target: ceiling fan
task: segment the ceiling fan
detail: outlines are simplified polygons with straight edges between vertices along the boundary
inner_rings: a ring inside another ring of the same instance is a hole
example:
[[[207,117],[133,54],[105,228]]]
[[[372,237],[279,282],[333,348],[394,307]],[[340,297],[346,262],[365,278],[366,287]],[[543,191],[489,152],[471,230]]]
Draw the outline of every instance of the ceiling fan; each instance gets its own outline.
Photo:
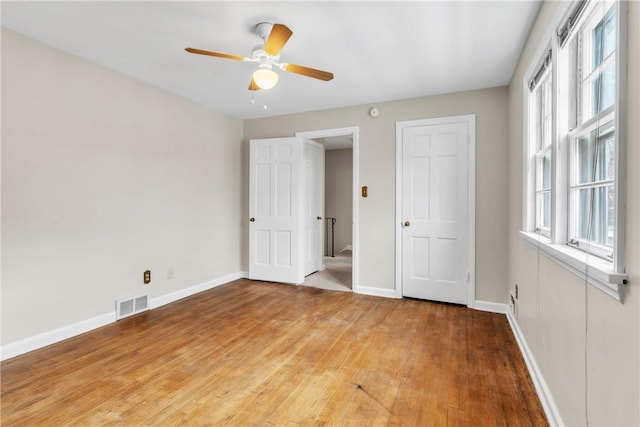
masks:
[[[252,91],[264,89],[269,89],[275,86],[278,80],[278,74],[272,70],[274,65],[285,71],[325,81],[333,80],[334,75],[329,72],[294,64],[286,63],[279,63],[279,53],[292,35],[292,31],[286,26],[282,24],[275,24],[263,22],[256,25],[255,32],[263,39],[263,44],[255,46],[251,53],[251,57],[248,57],[198,49],[187,47],[185,50],[190,53],[211,56],[240,61],[249,62],[255,62],[259,64],[259,68],[253,73],[248,89]]]

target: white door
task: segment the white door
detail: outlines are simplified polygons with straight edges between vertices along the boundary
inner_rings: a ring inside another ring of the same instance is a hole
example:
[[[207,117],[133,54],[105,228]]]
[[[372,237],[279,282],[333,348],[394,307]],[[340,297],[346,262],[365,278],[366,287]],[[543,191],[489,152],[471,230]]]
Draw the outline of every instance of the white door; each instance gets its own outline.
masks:
[[[250,140],[250,179],[249,228],[249,275],[250,279],[299,284],[304,280],[302,248],[302,205],[300,196],[302,192],[302,156],[303,146],[300,137]]]
[[[442,122],[434,121],[416,122],[415,126],[406,126],[399,128],[401,164],[400,202],[401,266],[402,296],[462,304],[468,304],[469,259],[468,254],[468,166],[467,162],[470,125],[468,121],[452,121],[445,118]]]
[[[304,243],[305,247],[304,270],[304,275],[306,276],[319,270],[322,263],[322,253],[323,211],[323,191],[324,151],[323,146],[315,141],[304,140],[304,176],[305,188],[303,196],[304,206]]]

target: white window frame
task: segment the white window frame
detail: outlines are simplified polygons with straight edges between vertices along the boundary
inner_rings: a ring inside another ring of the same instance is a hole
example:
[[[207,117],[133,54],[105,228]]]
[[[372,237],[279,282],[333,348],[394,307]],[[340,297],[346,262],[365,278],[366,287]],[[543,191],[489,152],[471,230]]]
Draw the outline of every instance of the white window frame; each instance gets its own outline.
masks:
[[[535,108],[534,120],[528,119],[535,129],[531,129],[530,136],[532,142],[529,149],[530,163],[532,170],[535,190],[534,201],[534,231],[550,238],[551,228],[551,221],[549,217],[549,225],[545,225],[543,219],[545,213],[543,212],[544,204],[540,201],[543,196],[548,195],[550,204],[552,204],[552,170],[549,170],[549,187],[544,187],[544,156],[549,156],[552,168],[553,160],[553,136],[554,132],[553,119],[553,108],[546,114],[546,108],[549,98],[553,98],[552,65],[548,65],[541,74],[538,82],[530,95],[530,108]],[[553,106],[553,99],[549,102]],[[549,205],[550,212],[553,209]],[[548,123],[547,118],[551,119]]]
[[[620,302],[624,301],[624,285],[627,279],[624,266],[626,170],[626,57],[627,53],[626,36],[627,19],[626,2],[618,0],[616,10],[616,94],[615,105],[606,109],[599,114],[599,122],[604,124],[607,117],[613,117],[616,135],[615,198],[615,230],[612,259],[607,256],[612,249],[600,250],[592,243],[579,249],[568,244],[572,233],[569,217],[570,207],[569,187],[570,181],[570,161],[572,138],[593,128],[598,120],[593,118],[581,124],[580,129],[569,129],[570,107],[566,101],[573,94],[570,85],[571,64],[568,43],[560,47],[557,35],[560,27],[575,9],[578,2],[563,3],[546,33],[532,63],[524,74],[523,85],[523,227],[520,233],[525,242],[558,263]],[[536,228],[536,164],[532,157],[534,143],[531,119],[532,97],[529,84],[550,49],[552,53],[553,116],[552,151],[551,228],[548,234]],[[595,0],[588,3],[580,25],[584,26],[593,3],[602,4]],[[606,11],[612,2],[606,0]]]

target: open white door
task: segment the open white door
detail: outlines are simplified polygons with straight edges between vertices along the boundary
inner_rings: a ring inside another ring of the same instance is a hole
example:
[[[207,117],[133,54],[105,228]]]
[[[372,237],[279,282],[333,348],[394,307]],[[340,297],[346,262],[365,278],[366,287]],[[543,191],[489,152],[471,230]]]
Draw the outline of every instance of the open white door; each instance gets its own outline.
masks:
[[[468,305],[470,270],[468,164],[468,151],[472,121],[463,115],[463,119],[448,118],[406,123],[399,127],[400,185],[399,215],[401,287],[403,296]]]
[[[303,209],[301,197],[303,188],[303,164],[302,160],[303,148],[302,139],[296,137],[250,140],[249,258],[249,279],[298,284],[304,281],[302,235],[302,219]]]
[[[304,177],[305,187],[303,196],[304,204],[304,243],[305,247],[304,270],[304,275],[306,276],[319,270],[322,263],[322,246],[324,201],[324,187],[323,183],[324,179],[324,147],[320,144],[311,140],[304,140]]]

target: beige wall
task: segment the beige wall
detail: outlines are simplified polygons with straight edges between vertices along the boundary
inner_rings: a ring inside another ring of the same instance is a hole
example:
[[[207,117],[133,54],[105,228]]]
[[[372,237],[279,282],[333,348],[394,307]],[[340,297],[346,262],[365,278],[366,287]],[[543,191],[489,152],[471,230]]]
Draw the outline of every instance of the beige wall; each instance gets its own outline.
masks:
[[[369,105],[357,106],[244,121],[244,147],[243,160],[245,181],[243,187],[243,200],[248,200],[248,140],[255,138],[293,136],[295,132],[355,126],[359,126],[359,186],[369,186],[369,198],[359,198],[359,242],[354,242],[358,251],[359,285],[389,291],[394,289],[395,201],[395,122],[400,121],[470,114],[476,114],[476,198],[476,299],[505,303],[507,292],[507,236],[505,226],[507,219],[507,88],[503,87],[382,103],[377,104],[381,115],[375,119],[368,116]],[[247,234],[245,229],[243,257],[243,267],[248,265]],[[248,215],[248,206],[245,201],[244,212]]]
[[[640,314],[640,175],[637,167],[640,163],[640,85],[640,39],[639,34],[640,2],[629,2],[629,69],[629,102],[627,115],[629,124],[627,161],[628,169],[626,269],[629,277],[626,300],[623,306],[592,286],[586,287],[583,280],[524,244],[518,233],[522,225],[522,134],[523,76],[558,8],[559,3],[545,1],[523,52],[509,88],[509,244],[510,254],[509,285],[519,284],[519,309],[518,322],[548,384],[565,425],[585,425],[585,388],[588,389],[587,405],[590,426],[640,426],[639,404],[640,398]],[[588,372],[585,381],[585,341]]]
[[[353,173],[353,149],[325,150],[325,217],[331,217],[336,218],[335,231],[335,254],[352,244],[352,205],[353,181],[352,177]],[[324,252],[330,254],[331,246],[331,232],[329,227],[327,244],[329,252]],[[327,221],[326,226],[330,227]]]
[[[3,29],[2,41],[2,345],[114,311],[116,299],[147,292],[153,298],[237,272],[241,270],[241,198],[246,196],[241,186],[241,144],[242,122],[194,103]],[[152,284],[142,285],[142,271],[152,270]],[[169,267],[174,268],[174,279],[167,279]]]

